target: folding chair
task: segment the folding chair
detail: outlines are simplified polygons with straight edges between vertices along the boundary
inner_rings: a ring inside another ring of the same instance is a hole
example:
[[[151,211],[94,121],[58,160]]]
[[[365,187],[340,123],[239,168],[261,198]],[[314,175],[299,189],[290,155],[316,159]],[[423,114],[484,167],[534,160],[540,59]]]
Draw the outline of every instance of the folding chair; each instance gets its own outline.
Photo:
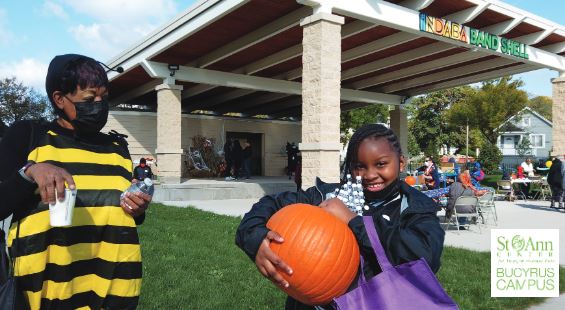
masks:
[[[460,196],[456,201],[454,207],[452,216],[455,217],[455,221],[457,225],[458,231],[462,225],[459,224],[459,217],[469,218],[469,221],[467,223],[467,228],[470,228],[471,223],[474,216],[477,222],[476,223],[479,228],[479,232],[482,233],[480,225],[478,224],[478,220],[480,216],[479,211],[479,207],[478,198],[473,196]],[[475,207],[475,211],[468,213],[457,213],[457,206],[463,206],[467,207],[468,206]]]
[[[487,213],[491,213],[493,216],[495,225],[497,225],[497,214],[494,199],[494,192],[490,191],[488,191],[488,192],[478,198],[479,206],[479,212],[483,215]],[[486,220],[482,215],[481,217],[483,220],[483,224],[486,224]]]
[[[516,183],[512,183],[513,190],[513,194],[516,199],[517,199],[521,197],[523,198],[521,199],[525,201],[523,202],[527,202],[527,198],[526,194],[522,191],[521,184],[525,184],[527,186],[531,186],[530,183],[514,182]]]
[[[546,199],[551,197],[552,196],[551,189],[546,179],[542,179],[540,185],[539,184],[539,189],[534,197],[534,199],[537,199],[546,200]]]
[[[512,184],[510,180],[498,180],[497,182],[497,186],[496,191],[497,197],[501,197],[502,195],[503,200],[507,197],[509,197],[510,202],[511,201],[513,197],[513,191]]]
[[[528,178],[532,181],[529,184],[530,187],[529,192],[530,197],[535,200],[536,199],[540,196],[542,182],[542,178],[539,176],[533,176]]]

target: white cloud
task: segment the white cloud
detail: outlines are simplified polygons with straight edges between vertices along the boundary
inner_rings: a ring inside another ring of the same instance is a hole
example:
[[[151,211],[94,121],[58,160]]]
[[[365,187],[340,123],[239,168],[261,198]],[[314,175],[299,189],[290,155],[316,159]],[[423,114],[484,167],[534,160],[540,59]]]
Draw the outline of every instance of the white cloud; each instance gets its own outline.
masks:
[[[43,94],[45,93],[45,78],[47,71],[48,65],[32,58],[25,58],[17,62],[5,63],[0,63],[0,79],[15,77],[26,86],[34,88],[38,93]]]
[[[92,55],[100,55],[102,62],[114,56],[133,44],[178,13],[175,2],[171,0],[140,0],[136,1],[126,0],[112,0],[82,1],[64,0],[64,2],[76,12],[88,16],[95,21],[90,24],[82,24],[69,27],[69,31],[80,46],[93,51]]]
[[[99,21],[104,21],[118,24],[121,23],[128,23],[132,22],[137,23],[146,19],[150,19],[154,22],[163,22],[167,20],[176,13],[176,6],[174,0],[139,0],[135,1],[127,0],[108,0],[86,1],[64,0],[66,4],[73,8],[77,12],[90,16]]]
[[[47,16],[51,16],[52,15],[60,18],[66,20],[68,19],[68,14],[67,14],[62,6],[54,2],[50,1],[45,1],[44,3],[41,11],[43,15]]]
[[[6,16],[6,12],[4,9],[0,8],[0,46],[7,46],[13,43],[14,37],[13,33],[10,31],[8,29],[6,21],[7,20]]]

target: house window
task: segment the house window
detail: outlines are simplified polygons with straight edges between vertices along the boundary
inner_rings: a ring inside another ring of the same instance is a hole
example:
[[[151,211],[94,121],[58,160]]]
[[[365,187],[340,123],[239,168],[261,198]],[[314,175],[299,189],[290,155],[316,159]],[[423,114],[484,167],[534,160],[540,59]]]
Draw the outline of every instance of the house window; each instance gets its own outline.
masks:
[[[524,117],[522,120],[522,125],[525,126],[529,127],[530,125],[530,118],[528,117]]]
[[[532,147],[535,148],[543,148],[544,146],[544,142],[545,138],[543,134],[531,134],[530,137],[530,142]]]

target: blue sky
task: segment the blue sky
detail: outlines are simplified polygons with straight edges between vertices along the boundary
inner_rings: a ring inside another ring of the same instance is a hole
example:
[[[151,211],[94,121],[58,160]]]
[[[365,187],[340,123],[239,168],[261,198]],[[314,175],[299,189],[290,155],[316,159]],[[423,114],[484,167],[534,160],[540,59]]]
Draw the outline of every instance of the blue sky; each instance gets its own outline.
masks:
[[[0,1],[0,77],[15,76],[25,84],[35,87],[40,93],[44,91],[44,78],[48,63],[53,56],[66,53],[78,53],[87,55],[103,61],[107,61],[131,45],[193,4],[196,0],[20,0]],[[506,0],[505,2],[565,26],[565,0]],[[557,76],[557,72],[545,69],[519,75],[526,84],[524,89],[532,95],[540,95],[551,96],[551,86],[550,79]]]

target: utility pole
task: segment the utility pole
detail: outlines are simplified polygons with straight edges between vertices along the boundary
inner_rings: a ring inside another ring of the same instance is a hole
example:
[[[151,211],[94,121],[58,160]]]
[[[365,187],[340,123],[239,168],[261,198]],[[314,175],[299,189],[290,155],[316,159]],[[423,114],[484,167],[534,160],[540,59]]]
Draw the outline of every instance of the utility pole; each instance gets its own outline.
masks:
[[[468,119],[467,117],[466,128],[466,166],[465,164],[466,169],[468,169],[469,163],[469,157],[468,153],[469,149],[469,130]]]

